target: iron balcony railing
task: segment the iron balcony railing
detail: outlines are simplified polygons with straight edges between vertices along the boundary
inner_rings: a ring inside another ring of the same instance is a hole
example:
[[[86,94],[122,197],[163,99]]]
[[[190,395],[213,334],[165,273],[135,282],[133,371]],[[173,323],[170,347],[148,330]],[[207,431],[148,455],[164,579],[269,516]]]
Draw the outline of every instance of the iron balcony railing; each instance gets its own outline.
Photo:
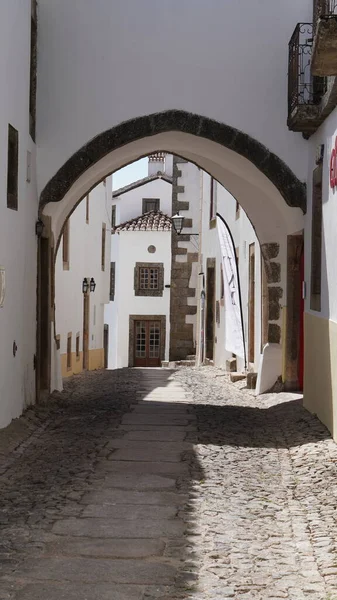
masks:
[[[299,23],[296,27],[289,44],[288,94],[288,110],[289,112],[289,117],[298,106],[309,105],[315,106],[319,104],[326,90],[326,78],[312,76],[311,71],[311,60],[313,40],[313,25],[310,23]]]
[[[314,29],[318,19],[321,18],[333,18],[333,17],[337,18],[337,0],[314,0],[313,14],[314,22]]]

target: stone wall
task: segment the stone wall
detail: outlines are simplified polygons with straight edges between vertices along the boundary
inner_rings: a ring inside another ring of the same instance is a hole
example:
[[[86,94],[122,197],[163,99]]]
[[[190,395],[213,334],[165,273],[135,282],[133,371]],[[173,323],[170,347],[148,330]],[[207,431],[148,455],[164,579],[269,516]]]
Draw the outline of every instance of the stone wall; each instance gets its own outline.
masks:
[[[170,341],[170,361],[185,359],[187,355],[195,354],[194,328],[192,316],[196,319],[197,310],[196,287],[191,280],[193,264],[198,264],[198,253],[191,241],[191,235],[182,233],[178,236],[173,229],[172,234],[172,261],[171,274],[170,317],[171,328]],[[181,184],[180,180],[182,173],[183,164],[188,162],[181,158],[174,157],[173,166],[172,207],[172,214],[180,213],[185,216],[184,227],[196,230],[197,224],[193,222],[189,211],[190,205],[188,190]],[[191,304],[189,299],[195,298],[195,303]]]

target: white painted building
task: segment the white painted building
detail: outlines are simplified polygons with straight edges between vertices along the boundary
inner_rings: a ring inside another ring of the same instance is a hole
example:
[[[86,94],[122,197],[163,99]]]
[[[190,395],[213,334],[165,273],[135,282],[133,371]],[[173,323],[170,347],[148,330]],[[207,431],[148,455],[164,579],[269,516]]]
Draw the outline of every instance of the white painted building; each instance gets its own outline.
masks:
[[[1,5],[0,34],[1,45],[0,60],[1,93],[0,104],[0,188],[1,192],[0,211],[0,428],[5,426],[14,418],[19,416],[26,407],[35,401],[36,308],[37,247],[35,229],[38,211],[38,202],[36,172],[36,152],[34,124],[35,119],[34,100],[34,68],[30,77],[31,21],[35,23],[35,15],[31,13],[31,0],[4,0]]]
[[[220,185],[204,172],[202,178],[202,224],[200,240],[200,271],[203,275],[199,276],[199,298],[203,290],[205,294],[204,335],[204,341],[199,344],[199,361],[203,358],[212,360],[216,366],[226,368],[226,362],[232,358],[232,351],[225,345],[225,314],[226,308],[224,287],[226,283],[222,269],[222,259],[218,233],[216,225],[216,213],[220,214],[230,230],[238,263],[238,270],[241,293],[245,355],[237,356],[237,370],[242,373],[247,369],[257,372],[259,368],[261,349],[261,339],[262,335],[261,326],[261,258],[260,245],[253,228],[247,216],[235,199]],[[201,307],[199,300],[199,321]],[[281,376],[281,362],[279,366]]]
[[[104,307],[109,301],[112,200],[111,196],[112,178],[108,177],[105,181],[95,187],[77,207],[66,223],[56,257],[55,272],[55,335],[59,345],[55,362],[60,387],[62,377],[67,377],[85,370],[93,370],[105,367],[104,331]]]
[[[160,366],[162,361],[169,359],[170,332],[170,295],[171,267],[171,219],[159,211],[151,211],[117,226],[112,238],[111,253],[111,261],[112,280],[110,294],[110,303],[105,310],[105,321],[109,327],[109,351],[108,368],[121,368],[129,366]],[[152,184],[145,185],[147,192]]]

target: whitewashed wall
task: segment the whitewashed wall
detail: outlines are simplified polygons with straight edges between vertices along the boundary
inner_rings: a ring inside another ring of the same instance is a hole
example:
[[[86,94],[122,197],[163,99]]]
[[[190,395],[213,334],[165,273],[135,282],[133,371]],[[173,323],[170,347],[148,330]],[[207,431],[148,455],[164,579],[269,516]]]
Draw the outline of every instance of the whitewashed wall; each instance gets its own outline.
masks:
[[[300,134],[289,133],[286,126],[287,94],[288,43],[297,22],[310,22],[312,18],[312,0],[273,0],[269,1],[253,0],[220,0],[171,3],[154,0],[96,0],[52,0],[39,0],[40,57],[38,77],[39,95],[38,103],[39,115],[39,187],[40,191],[67,158],[96,135],[128,119],[172,108],[194,112],[226,123],[250,134],[287,162],[301,180],[306,177],[307,144]]]
[[[164,264],[164,286],[170,284],[171,274],[171,232],[139,231],[122,232],[112,235],[111,260],[116,263],[115,272],[115,300],[105,308],[105,321],[109,326],[109,351],[108,368],[112,369],[127,367],[129,363],[129,315],[166,315],[166,329],[165,360],[169,359],[170,311],[170,289],[164,287],[163,296],[159,297],[135,296],[134,291],[134,270],[136,262],[159,262]],[[151,244],[156,247],[156,253],[149,253],[148,248]]]
[[[337,109],[335,109],[309,141],[310,154],[308,168],[308,209],[305,218],[305,278],[306,288],[305,311],[305,342],[306,340],[304,371],[304,404],[310,410],[316,413],[337,439],[337,284],[336,238],[337,224],[337,187],[333,190],[330,185],[330,159],[337,135]],[[322,179],[322,230],[321,311],[315,311],[310,308],[312,225],[312,212],[313,172],[316,167],[316,151],[320,144],[324,144],[324,153]]]
[[[14,418],[19,416],[24,408],[35,401],[35,383],[34,356],[36,349],[36,282],[37,270],[36,263],[37,249],[35,231],[35,223],[37,219],[37,191],[35,170],[36,158],[35,146],[29,134],[30,41],[31,0],[4,0],[1,4],[0,35],[1,44],[0,61],[0,77],[2,82],[0,98],[0,151],[1,155],[0,168],[0,266],[5,269],[6,285],[6,294],[3,308],[0,308],[0,428],[5,426]],[[19,131],[19,140],[18,212],[7,208],[7,147],[9,123]],[[31,152],[31,182],[27,181],[27,151]],[[14,340],[18,348],[16,356],[13,356],[13,344]]]
[[[246,351],[248,357],[248,308],[249,274],[249,247],[250,243],[255,243],[255,355],[254,370],[258,370],[261,348],[261,259],[260,246],[252,226],[244,211],[240,208],[240,216],[236,220],[236,201],[219,183],[216,187],[216,198],[217,210],[222,216],[230,228],[234,240],[235,248],[239,248],[239,272],[243,313]],[[205,282],[207,278],[207,258],[216,258],[216,283],[215,300],[220,302],[221,290],[221,281],[220,277],[221,257],[217,229],[210,229],[209,224],[210,202],[210,177],[203,172],[203,211],[201,239],[202,270],[205,274]],[[226,361],[233,355],[225,348],[225,306],[220,306],[220,324],[215,323],[215,334],[216,342],[214,348],[214,361],[217,366],[225,367]],[[237,358],[238,371],[244,369],[244,360]]]
[[[155,180],[135,188],[125,193],[118,197],[113,197],[113,202],[116,206],[116,224],[123,223],[142,214],[142,198],[160,198],[160,210],[165,214],[171,216],[172,208],[172,184],[162,179],[157,179]]]
[[[55,276],[56,330],[56,334],[60,336],[60,353],[64,355],[67,351],[67,335],[72,331],[72,353],[76,348],[76,334],[80,332],[80,346],[81,352],[83,347],[83,302],[82,283],[84,278],[94,278],[97,284],[95,291],[90,294],[89,350],[93,350],[103,348],[104,306],[109,300],[111,237],[110,225],[112,200],[111,195],[112,180],[110,176],[106,182],[106,186],[102,183],[89,194],[89,224],[86,223],[86,199],[80,203],[70,218],[69,233],[69,270],[63,270],[62,239],[57,254]],[[101,269],[102,223],[106,223],[105,271]]]

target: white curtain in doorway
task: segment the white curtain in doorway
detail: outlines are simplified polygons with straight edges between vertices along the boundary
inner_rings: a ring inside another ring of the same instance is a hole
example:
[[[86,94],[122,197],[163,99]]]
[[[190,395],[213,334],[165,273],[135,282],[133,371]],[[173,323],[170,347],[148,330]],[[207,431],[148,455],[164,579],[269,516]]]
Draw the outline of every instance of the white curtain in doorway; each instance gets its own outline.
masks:
[[[221,253],[224,285],[225,313],[225,339],[224,341],[226,350],[235,354],[245,360],[245,349],[243,329],[241,300],[238,271],[234,245],[230,231],[224,219],[217,213],[216,221]]]

